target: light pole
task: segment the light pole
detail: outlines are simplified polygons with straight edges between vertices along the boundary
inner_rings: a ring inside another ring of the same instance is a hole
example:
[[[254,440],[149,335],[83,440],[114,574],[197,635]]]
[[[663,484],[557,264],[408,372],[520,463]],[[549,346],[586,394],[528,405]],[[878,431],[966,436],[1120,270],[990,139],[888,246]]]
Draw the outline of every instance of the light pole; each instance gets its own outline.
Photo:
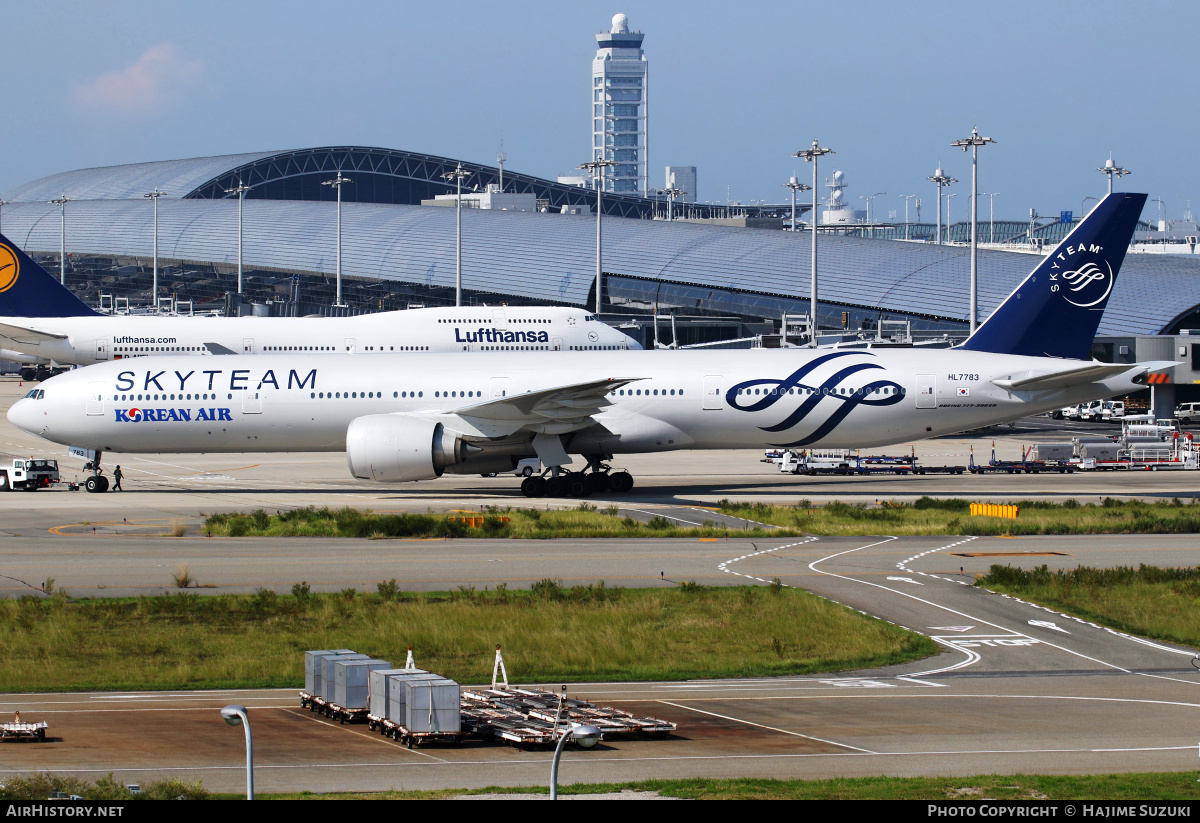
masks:
[[[951,198],[958,195],[955,193],[950,193],[946,195],[946,238],[947,242],[950,242],[950,231],[952,223],[951,214]]]
[[[793,175],[789,180],[789,182],[783,185],[791,190],[791,231],[795,232],[797,230],[796,225],[796,198],[797,192],[809,190],[811,187],[805,184],[799,182],[797,177]]]
[[[227,724],[235,727],[240,725],[244,727],[246,743],[247,795],[248,800],[254,800],[253,767],[253,755],[251,733],[248,715],[245,707],[238,705],[228,705],[221,710],[221,715]]]
[[[236,194],[238,198],[238,267],[237,294],[241,295],[243,291],[243,208],[244,194],[253,187],[245,185],[239,178],[237,187],[224,190],[226,194]],[[339,231],[339,242],[340,240],[340,229]]]
[[[341,204],[342,200],[341,191],[342,185],[353,181],[348,178],[344,178],[340,169],[335,179],[321,182],[321,185],[330,185],[337,191],[337,226],[336,249],[336,296],[335,307],[345,307],[342,301],[342,237]]]
[[[562,751],[568,738],[572,738],[581,748],[592,748],[600,741],[602,734],[600,729],[590,725],[576,724],[563,731],[556,747],[552,762],[550,793],[550,800],[558,800],[558,778],[559,764]],[[561,705],[560,703],[559,714],[556,718],[556,728],[561,715]]]
[[[936,184],[938,188],[937,215],[937,226],[935,238],[935,243],[942,244],[942,188],[947,187],[958,182],[957,179],[951,177],[945,174],[939,163],[939,167],[935,170],[935,174],[927,179]]]
[[[501,147],[501,151],[497,154],[497,161],[499,169],[499,176],[498,191],[503,194],[503,166],[507,159],[507,156]]]
[[[905,202],[905,225],[906,229],[905,234],[905,239],[907,240],[911,239],[910,236],[909,211],[908,213],[909,200],[919,197],[916,195],[901,195]]]
[[[973,131],[969,137],[952,142],[951,147],[961,147],[965,153],[970,148],[972,155],[971,235],[970,298],[970,333],[974,333],[977,326],[977,253],[978,249],[977,234],[977,209],[978,191],[977,168],[978,147],[984,145],[995,142],[992,138],[979,135],[977,127],[973,127]]]
[[[604,169],[610,167],[618,165],[615,160],[599,159],[580,164],[577,168],[589,171],[596,187],[597,195],[596,234],[596,253],[595,312],[598,317],[601,311],[602,261],[602,196],[604,181]]]
[[[440,175],[445,179],[455,181],[456,187],[456,306],[462,306],[462,256],[461,233],[461,206],[462,180],[471,174],[464,170],[460,162],[455,169]]]
[[[668,222],[673,221],[673,203],[675,198],[680,196],[686,193],[681,189],[672,187],[662,190],[662,193],[667,197],[668,203],[668,214],[667,218]]]
[[[873,199],[879,196],[886,195],[886,192],[882,192],[867,196],[860,196],[860,199],[865,199],[867,202],[867,223],[870,229],[872,239],[875,236],[872,221],[872,211]]]
[[[64,194],[49,203],[59,205],[61,213],[60,234],[60,284],[65,285],[65,204],[73,200]]]
[[[1110,156],[1104,166],[1096,168],[1098,171],[1104,174],[1108,177],[1108,193],[1112,195],[1113,189],[1113,180],[1114,176],[1118,178],[1133,173],[1129,170],[1116,166],[1110,154]]]
[[[985,193],[981,192],[980,196],[989,196],[989,244],[994,244],[994,197],[998,195],[998,193]]]
[[[817,242],[819,219],[817,196],[818,162],[821,155],[834,153],[832,149],[820,146],[815,137],[811,148],[799,151],[791,155],[812,163],[813,176],[811,189],[813,198],[812,209],[812,230],[810,264],[811,268],[810,297],[811,329],[811,346],[817,346],[818,314],[818,265]]]
[[[153,203],[154,218],[153,233],[153,269],[152,292],[152,307],[154,311],[158,311],[158,213],[157,200],[167,192],[159,191],[156,186],[152,192],[146,193],[142,196],[151,199]]]

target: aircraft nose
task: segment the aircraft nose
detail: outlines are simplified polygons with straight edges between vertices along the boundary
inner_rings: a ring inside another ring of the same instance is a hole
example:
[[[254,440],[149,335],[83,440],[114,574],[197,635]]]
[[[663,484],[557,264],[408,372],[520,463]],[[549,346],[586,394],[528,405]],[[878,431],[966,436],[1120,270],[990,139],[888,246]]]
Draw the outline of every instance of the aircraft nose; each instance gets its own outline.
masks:
[[[12,405],[7,412],[7,417],[10,422],[21,430],[32,433],[36,420],[36,411],[34,402],[26,398],[22,398]]]

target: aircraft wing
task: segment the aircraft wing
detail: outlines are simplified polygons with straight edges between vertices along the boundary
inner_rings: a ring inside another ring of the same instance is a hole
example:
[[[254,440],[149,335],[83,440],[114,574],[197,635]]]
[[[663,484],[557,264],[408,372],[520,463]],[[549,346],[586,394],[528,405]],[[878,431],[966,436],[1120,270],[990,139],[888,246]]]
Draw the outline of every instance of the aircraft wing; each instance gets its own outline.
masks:
[[[1149,372],[1162,370],[1178,364],[1171,361],[1157,361],[1146,363],[1120,364],[1109,364],[1094,362],[1081,367],[1048,374],[1029,374],[993,380],[994,385],[1012,391],[1034,391],[1057,390],[1097,382],[1138,369]]]
[[[512,434],[522,429],[539,433],[560,434],[581,429],[591,424],[594,416],[612,403],[605,396],[615,389],[644,378],[611,378],[572,384],[506,397],[456,409],[454,413],[479,429],[494,432],[502,429]]]
[[[0,323],[0,336],[21,344],[34,345],[67,339],[68,335],[43,331],[37,329],[5,323]]]

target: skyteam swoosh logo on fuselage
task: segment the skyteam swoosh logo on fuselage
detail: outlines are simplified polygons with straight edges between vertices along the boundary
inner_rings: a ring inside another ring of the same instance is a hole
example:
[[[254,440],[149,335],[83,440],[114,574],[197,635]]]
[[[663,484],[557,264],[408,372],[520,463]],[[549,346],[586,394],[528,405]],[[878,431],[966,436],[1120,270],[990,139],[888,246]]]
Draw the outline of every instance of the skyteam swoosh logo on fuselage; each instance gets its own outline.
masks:
[[[845,393],[839,393],[849,378],[864,371],[886,371],[883,366],[873,362],[853,362],[840,368],[821,382],[805,382],[806,378],[821,367],[845,357],[861,358],[875,356],[861,352],[836,352],[817,357],[781,380],[767,378],[746,381],[729,388],[725,400],[731,408],[746,412],[760,412],[788,399],[802,400],[780,423],[759,427],[762,431],[775,433],[789,430],[813,416],[819,417],[824,413],[824,419],[809,435],[791,442],[773,444],[781,446],[805,446],[819,441],[835,430],[858,405],[887,406],[899,403],[903,397],[903,387],[890,379],[877,379],[867,382],[854,381],[855,385]],[[876,394],[879,390],[891,388],[891,393]],[[765,388],[765,393],[753,394],[753,390]]]

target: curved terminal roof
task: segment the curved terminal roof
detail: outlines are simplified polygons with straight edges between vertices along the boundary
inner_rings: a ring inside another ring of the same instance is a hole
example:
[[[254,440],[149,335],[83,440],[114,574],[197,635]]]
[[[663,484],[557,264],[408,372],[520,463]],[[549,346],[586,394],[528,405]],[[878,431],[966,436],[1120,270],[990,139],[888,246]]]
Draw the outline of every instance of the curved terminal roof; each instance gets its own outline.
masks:
[[[605,220],[604,272],[650,281],[801,299],[809,298],[809,234],[632,219]],[[591,217],[466,209],[462,213],[464,285],[468,289],[586,306],[594,279],[595,223]],[[965,322],[967,314],[969,248],[834,236],[821,236],[820,296],[821,302]],[[455,212],[449,208],[349,203],[343,205],[343,272],[346,276],[452,287],[455,279]],[[334,274],[336,254],[336,205],[321,202],[246,200],[244,257],[247,267],[290,272]],[[1157,334],[1200,306],[1200,260],[1180,256],[1129,254],[1099,330],[1105,334]],[[235,265],[237,257],[237,202],[229,200],[184,199],[159,203],[159,255],[164,260]],[[149,258],[152,250],[153,210],[141,197],[136,200],[83,200],[67,205],[67,253]],[[58,253],[60,226],[58,208],[43,202],[11,204],[4,209],[4,233],[30,253]],[[1038,263],[1037,255],[980,250],[980,317],[986,317]]]

